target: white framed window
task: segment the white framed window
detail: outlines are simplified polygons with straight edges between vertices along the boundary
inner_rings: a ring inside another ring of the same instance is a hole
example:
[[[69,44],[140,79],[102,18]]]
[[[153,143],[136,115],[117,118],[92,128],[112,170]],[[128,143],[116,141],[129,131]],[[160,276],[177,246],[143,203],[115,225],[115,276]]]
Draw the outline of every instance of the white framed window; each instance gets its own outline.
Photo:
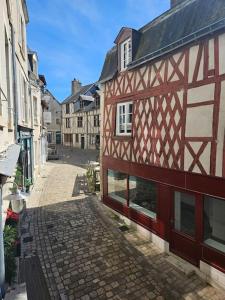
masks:
[[[133,103],[131,102],[127,102],[125,103],[121,103],[117,104],[117,108],[116,127],[116,134],[119,135],[131,135],[132,129],[132,121],[133,107]]]
[[[131,38],[130,38],[126,40],[122,43],[121,44],[120,48],[121,52],[120,50],[121,58],[121,71],[126,69],[128,64],[131,62],[132,58],[132,51],[131,42]]]

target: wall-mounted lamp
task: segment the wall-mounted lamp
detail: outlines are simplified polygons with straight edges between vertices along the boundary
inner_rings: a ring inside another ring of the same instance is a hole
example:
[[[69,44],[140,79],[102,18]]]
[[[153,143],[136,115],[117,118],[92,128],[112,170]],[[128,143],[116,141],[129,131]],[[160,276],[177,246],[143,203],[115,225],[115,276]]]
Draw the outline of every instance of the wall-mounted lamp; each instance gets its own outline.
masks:
[[[12,194],[8,195],[9,196],[5,198],[8,200],[10,200],[12,207],[13,212],[18,213],[20,213],[23,209],[24,205],[24,201],[28,200],[27,199],[28,194],[21,191],[18,186],[15,182],[6,182],[9,183],[13,183],[16,187],[15,191],[11,193]]]

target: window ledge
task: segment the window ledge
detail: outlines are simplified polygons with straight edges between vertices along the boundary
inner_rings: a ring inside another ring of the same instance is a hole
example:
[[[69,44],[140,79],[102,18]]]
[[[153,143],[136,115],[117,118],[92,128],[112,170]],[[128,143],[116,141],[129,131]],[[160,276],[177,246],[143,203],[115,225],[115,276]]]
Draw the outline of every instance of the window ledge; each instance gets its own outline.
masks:
[[[117,140],[124,140],[128,141],[133,139],[133,137],[132,136],[124,135],[115,135],[117,136],[113,136],[112,139]]]

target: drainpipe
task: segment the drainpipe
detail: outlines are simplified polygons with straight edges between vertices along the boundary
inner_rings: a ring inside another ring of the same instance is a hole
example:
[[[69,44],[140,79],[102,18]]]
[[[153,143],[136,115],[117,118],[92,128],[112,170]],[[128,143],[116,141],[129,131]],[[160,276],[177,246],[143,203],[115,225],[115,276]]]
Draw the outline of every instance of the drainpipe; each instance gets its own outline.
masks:
[[[3,226],[2,213],[3,195],[2,189],[3,185],[1,181],[0,180],[0,299],[3,299],[5,294],[4,290],[5,276],[5,269],[4,252],[4,248],[3,231]],[[1,176],[0,179],[1,180]]]
[[[88,128],[88,112],[86,112],[86,127],[87,141],[87,147],[86,145],[87,148],[85,149],[89,149],[89,141]]]
[[[15,141],[17,144],[18,140],[18,103],[17,84],[17,78],[16,67],[16,63],[15,44],[15,39],[14,30],[12,24],[10,23],[11,34],[12,52],[12,62],[13,80],[13,85],[14,103],[14,135]]]
[[[31,180],[33,184],[34,182],[34,147],[33,143],[34,129],[34,120],[33,118],[34,114],[33,107],[32,90],[31,85],[31,81],[29,78],[29,89],[28,87],[30,103],[31,113],[31,124],[32,132],[30,140],[30,152],[31,168]]]

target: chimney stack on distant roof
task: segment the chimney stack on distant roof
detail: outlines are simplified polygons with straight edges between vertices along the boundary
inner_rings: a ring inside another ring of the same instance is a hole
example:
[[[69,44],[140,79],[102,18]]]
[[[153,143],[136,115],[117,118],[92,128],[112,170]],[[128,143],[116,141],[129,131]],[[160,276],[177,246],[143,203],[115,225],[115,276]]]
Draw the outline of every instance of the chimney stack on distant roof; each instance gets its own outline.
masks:
[[[185,1],[186,0],[171,0],[171,8],[172,8],[181,3]]]
[[[82,86],[80,81],[75,79],[74,77],[74,80],[72,82],[72,92],[71,90],[72,94],[73,95],[80,91]]]

